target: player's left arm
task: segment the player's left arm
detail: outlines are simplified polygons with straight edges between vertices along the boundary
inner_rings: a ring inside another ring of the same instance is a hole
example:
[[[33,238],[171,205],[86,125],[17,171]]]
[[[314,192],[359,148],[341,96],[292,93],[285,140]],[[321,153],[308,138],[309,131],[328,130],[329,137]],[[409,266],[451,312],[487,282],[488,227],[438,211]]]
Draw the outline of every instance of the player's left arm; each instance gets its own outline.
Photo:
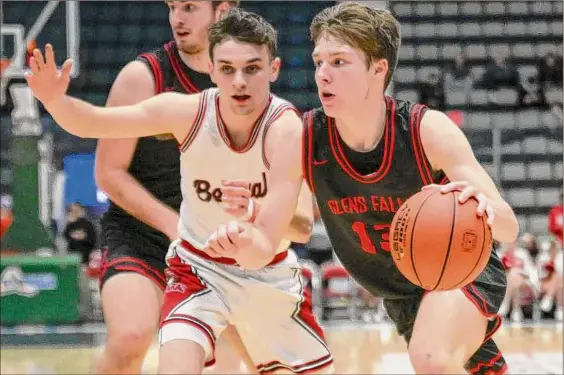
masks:
[[[466,137],[456,124],[442,112],[431,110],[427,110],[422,119],[420,127],[420,136],[424,151],[434,170],[443,170],[451,182],[441,188],[443,192],[447,192],[456,190],[461,191],[459,199],[462,204],[471,197],[476,198],[479,203],[477,211],[478,215],[486,214],[488,218],[488,223],[491,227],[493,238],[501,242],[510,243],[514,242],[518,235],[519,227],[517,219],[511,207],[502,197],[492,180],[477,160]]]

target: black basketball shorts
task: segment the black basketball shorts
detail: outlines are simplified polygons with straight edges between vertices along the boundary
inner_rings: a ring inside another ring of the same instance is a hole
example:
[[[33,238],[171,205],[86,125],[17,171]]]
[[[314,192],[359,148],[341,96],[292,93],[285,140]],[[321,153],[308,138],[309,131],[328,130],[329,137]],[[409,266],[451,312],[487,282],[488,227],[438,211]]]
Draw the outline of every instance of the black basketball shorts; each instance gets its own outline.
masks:
[[[506,371],[507,366],[503,356],[491,337],[501,325],[501,318],[497,313],[505,296],[506,286],[506,272],[497,254],[493,253],[483,273],[479,275],[477,279],[462,289],[463,293],[489,321],[485,337],[482,345],[473,355],[466,364],[465,368],[469,373],[477,375],[502,374]],[[387,312],[396,325],[399,334],[403,336],[409,344],[417,313],[424,293],[414,297],[410,298],[384,301]]]

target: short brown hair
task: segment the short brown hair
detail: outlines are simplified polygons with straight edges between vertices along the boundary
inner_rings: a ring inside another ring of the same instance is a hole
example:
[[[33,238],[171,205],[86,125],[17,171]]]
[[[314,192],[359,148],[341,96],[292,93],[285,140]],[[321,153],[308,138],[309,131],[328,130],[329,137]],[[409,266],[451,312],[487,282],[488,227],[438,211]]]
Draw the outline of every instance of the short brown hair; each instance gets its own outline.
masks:
[[[225,2],[227,2],[230,6],[234,7],[238,7],[240,4],[240,0],[236,0],[234,1],[211,1],[214,10],[220,5]]]
[[[210,57],[213,62],[213,51],[215,46],[226,40],[231,39],[241,42],[257,45],[259,46],[266,45],[271,59],[275,59],[277,52],[277,33],[273,26],[256,13],[249,12],[239,8],[231,8],[225,16],[219,21],[211,26],[209,30],[209,49]]]
[[[401,44],[400,24],[389,11],[382,9],[376,9],[364,4],[356,2],[344,2],[337,5],[324,9],[314,17],[310,27],[311,37],[315,44],[322,35],[326,33],[353,47],[363,51],[366,56],[367,67],[373,62],[380,59],[386,59],[388,63],[388,71],[385,81],[385,89],[389,84],[397,64],[398,54]]]

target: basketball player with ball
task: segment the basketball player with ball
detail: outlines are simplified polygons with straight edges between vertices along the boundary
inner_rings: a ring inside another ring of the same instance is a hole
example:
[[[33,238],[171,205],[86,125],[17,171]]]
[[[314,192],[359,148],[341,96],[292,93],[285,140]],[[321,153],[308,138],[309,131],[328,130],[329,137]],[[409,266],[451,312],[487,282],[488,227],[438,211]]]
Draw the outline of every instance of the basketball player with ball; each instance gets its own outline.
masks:
[[[205,250],[213,256],[240,256],[243,252],[254,259],[253,267],[259,268],[270,263],[295,210],[304,177],[316,197],[334,249],[343,265],[360,284],[375,295],[383,297],[389,315],[407,341],[410,360],[417,374],[457,374],[466,373],[486,375],[507,373],[507,365],[492,337],[502,321],[497,312],[503,300],[506,287],[505,271],[491,244],[492,237],[501,242],[513,242],[518,235],[518,222],[510,206],[503,200],[494,183],[477,161],[467,140],[458,127],[444,113],[419,105],[384,95],[396,66],[400,40],[400,25],[388,11],[374,9],[361,3],[345,2],[323,10],[313,19],[310,30],[315,46],[313,58],[316,69],[315,76],[322,107],[303,114],[304,132],[286,138],[270,161],[269,194],[259,207],[253,226],[247,227],[233,221],[222,224],[208,240]]]

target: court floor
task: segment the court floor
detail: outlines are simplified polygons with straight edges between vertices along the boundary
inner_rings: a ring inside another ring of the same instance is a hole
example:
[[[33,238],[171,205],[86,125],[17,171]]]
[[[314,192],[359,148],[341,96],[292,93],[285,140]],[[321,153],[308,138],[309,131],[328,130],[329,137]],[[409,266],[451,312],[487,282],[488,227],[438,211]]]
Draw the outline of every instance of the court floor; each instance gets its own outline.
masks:
[[[86,374],[90,372],[93,357],[99,352],[104,337],[103,328],[83,329],[79,333],[70,329],[50,333],[44,331],[38,335],[33,328],[20,330],[19,334],[3,330],[1,338],[0,374]],[[407,356],[405,344],[392,327],[386,324],[363,326],[347,325],[326,327],[326,335],[335,360],[335,374],[414,374]],[[507,359],[511,374],[563,374],[563,351],[562,324],[504,326],[495,335],[496,341]],[[242,373],[239,362],[232,352],[219,341],[217,349],[220,356],[217,366],[205,371],[209,374],[229,374]],[[144,363],[144,374],[156,373],[157,357],[156,346],[153,346]]]

